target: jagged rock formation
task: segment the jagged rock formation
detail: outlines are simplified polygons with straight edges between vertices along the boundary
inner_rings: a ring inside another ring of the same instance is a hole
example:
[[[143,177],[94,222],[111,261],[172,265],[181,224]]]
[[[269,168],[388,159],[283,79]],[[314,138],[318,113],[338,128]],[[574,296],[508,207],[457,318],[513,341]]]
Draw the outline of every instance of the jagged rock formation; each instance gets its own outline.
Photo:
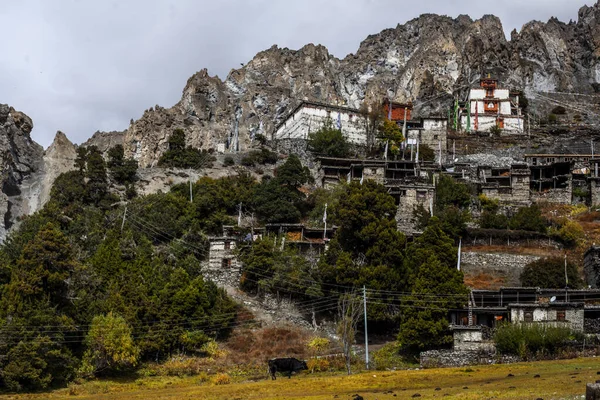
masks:
[[[0,104],[0,162],[1,170],[0,181],[1,185],[0,198],[0,242],[8,230],[14,224],[16,216],[20,215],[22,208],[26,207],[21,188],[23,181],[42,168],[43,148],[31,139],[30,133],[33,128],[33,122],[28,116],[4,104]]]
[[[40,188],[37,206],[33,209],[39,209],[50,199],[50,191],[55,179],[61,174],[75,169],[74,162],[77,156],[77,148],[67,137],[63,132],[58,131],[52,143],[45,152],[43,158],[44,164],[43,173],[39,177],[34,177],[33,181],[39,182]]]
[[[378,103],[387,95],[398,101],[414,101],[417,115],[441,114],[455,95],[464,96],[467,90],[482,75],[490,73],[506,86],[532,93],[539,91],[573,91],[587,93],[600,92],[600,2],[593,6],[580,8],[578,22],[563,23],[553,18],[546,23],[530,22],[506,40],[501,23],[495,16],[485,16],[476,21],[465,15],[457,18],[428,14],[366,38],[355,53],[341,59],[333,57],[324,46],[309,44],[298,50],[282,49],[275,46],[259,53],[242,68],[231,71],[224,81],[202,70],[191,77],[184,88],[181,100],[171,108],[156,106],[149,109],[124,132],[96,132],[83,146],[96,145],[103,153],[116,144],[123,144],[127,156],[134,156],[142,168],[154,167],[167,146],[169,135],[177,128],[185,129],[189,146],[210,149],[222,145],[238,130],[241,150],[248,149],[252,135],[260,133],[269,137],[275,127],[302,100],[339,104],[355,108]],[[33,123],[26,115],[0,104],[0,162],[2,167],[0,201],[0,242],[19,215],[34,212],[47,201],[52,183],[59,174],[72,168],[76,148],[62,133],[58,133],[53,144],[45,153],[29,136]],[[162,180],[148,172],[143,181],[155,182],[148,187],[161,186]]]
[[[100,151],[106,154],[110,148],[123,143],[124,131],[115,131],[107,132],[97,131],[84,143],[81,145],[84,147],[96,146]]]
[[[185,128],[190,145],[214,149],[218,143],[225,143],[238,126],[241,149],[246,148],[253,133],[270,134],[274,128],[300,100],[306,100],[342,104],[356,108],[364,104],[374,103],[389,95],[398,101],[415,101],[417,114],[441,113],[454,95],[464,96],[467,88],[483,75],[490,73],[506,86],[527,91],[572,91],[591,93],[600,91],[600,2],[594,6],[580,8],[578,22],[563,23],[554,18],[545,23],[535,21],[526,24],[520,32],[513,31],[510,41],[506,40],[500,20],[493,16],[485,16],[476,21],[465,15],[457,18],[428,14],[369,37],[362,42],[357,52],[341,60],[331,55],[325,47],[310,44],[296,51],[274,47],[258,54],[242,68],[231,71],[225,80],[209,76],[205,69],[188,79],[180,102],[170,109],[156,107],[146,111],[142,118],[132,123],[123,136],[126,153],[135,157],[142,167],[153,166],[166,149],[168,137],[175,128]]]

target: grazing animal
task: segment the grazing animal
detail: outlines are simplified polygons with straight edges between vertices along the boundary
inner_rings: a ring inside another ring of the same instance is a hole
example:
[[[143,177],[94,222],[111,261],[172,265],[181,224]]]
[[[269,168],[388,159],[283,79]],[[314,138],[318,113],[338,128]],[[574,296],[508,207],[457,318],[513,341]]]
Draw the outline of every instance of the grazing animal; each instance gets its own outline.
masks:
[[[276,358],[268,361],[268,367],[272,380],[276,380],[276,372],[288,372],[288,378],[291,378],[292,372],[297,372],[308,369],[307,365],[305,361],[301,361],[295,358]]]

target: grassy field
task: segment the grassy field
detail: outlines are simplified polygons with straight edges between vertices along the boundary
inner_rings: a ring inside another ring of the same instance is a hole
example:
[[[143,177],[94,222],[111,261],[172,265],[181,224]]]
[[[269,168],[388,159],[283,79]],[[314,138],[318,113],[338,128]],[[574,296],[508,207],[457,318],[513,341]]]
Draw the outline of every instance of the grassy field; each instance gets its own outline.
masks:
[[[600,379],[600,358],[581,359],[460,368],[399,371],[380,371],[366,372],[350,376],[323,374],[302,374],[289,379],[282,377],[274,381],[263,379],[255,381],[239,379],[225,385],[217,385],[209,383],[200,383],[198,377],[176,378],[145,378],[127,382],[109,381],[94,381],[47,393],[0,396],[4,399],[206,399],[214,400],[253,399],[309,399],[314,400],[329,399],[352,399],[354,394],[360,394],[365,400],[404,399],[416,398],[427,399],[436,398],[455,399],[580,399],[584,397],[586,384]]]

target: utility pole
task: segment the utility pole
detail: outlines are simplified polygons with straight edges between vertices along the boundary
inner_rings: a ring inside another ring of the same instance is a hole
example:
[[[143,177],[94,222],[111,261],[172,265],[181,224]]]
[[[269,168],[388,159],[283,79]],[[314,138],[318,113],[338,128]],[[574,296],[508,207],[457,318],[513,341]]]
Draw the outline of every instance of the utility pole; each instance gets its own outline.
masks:
[[[368,342],[367,321],[366,292],[366,288],[367,287],[363,286],[363,294],[364,316],[364,321],[365,343],[365,356],[366,368],[369,369],[369,357]]]
[[[592,160],[594,157],[594,152],[595,154],[594,147],[594,141],[595,140],[591,139],[591,150]]]
[[[125,210],[124,211],[122,223],[121,228],[121,233],[123,230],[126,218],[127,208],[127,202],[125,208]]]
[[[193,197],[192,180],[192,171],[190,168],[189,177],[189,182],[190,198],[190,202],[193,202]]]

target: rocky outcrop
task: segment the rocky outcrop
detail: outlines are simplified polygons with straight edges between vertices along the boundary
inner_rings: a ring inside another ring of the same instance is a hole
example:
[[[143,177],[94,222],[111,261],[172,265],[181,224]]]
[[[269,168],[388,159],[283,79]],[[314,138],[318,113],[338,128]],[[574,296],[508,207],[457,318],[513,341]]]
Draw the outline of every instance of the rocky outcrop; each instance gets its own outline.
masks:
[[[0,181],[1,185],[0,196],[0,242],[4,238],[8,229],[15,223],[16,217],[22,214],[25,203],[22,193],[22,182],[38,171],[43,167],[42,155],[44,149],[30,138],[30,133],[33,128],[33,122],[28,116],[7,105],[0,104],[0,164],[1,168]]]
[[[146,111],[140,119],[132,123],[122,138],[127,154],[136,158],[142,167],[152,167],[166,149],[168,137],[176,127],[186,130],[189,144],[204,148],[216,148],[218,144],[225,144],[238,130],[241,149],[247,148],[251,137],[257,133],[269,135],[299,101],[306,100],[346,105],[355,108],[379,102],[388,95],[398,101],[414,101],[417,115],[445,113],[449,100],[456,95],[464,97],[468,88],[488,73],[500,79],[504,86],[524,90],[533,96],[535,91],[574,91],[590,93],[600,90],[600,3],[592,7],[584,7],[580,10],[578,22],[563,23],[554,18],[545,23],[534,21],[525,25],[520,32],[513,31],[510,40],[506,40],[500,19],[489,15],[475,21],[465,15],[457,18],[428,14],[369,37],[361,43],[356,53],[340,60],[330,54],[326,47],[310,44],[298,50],[282,49],[275,46],[258,54],[240,69],[232,70],[224,80],[209,75],[205,69],[188,79],[180,102],[168,109],[157,106]]]
[[[122,145],[125,132],[123,131],[115,131],[107,132],[97,131],[84,143],[81,145],[84,147],[96,146],[102,153],[106,154],[109,149],[117,145]]]
[[[45,152],[43,159],[44,163],[43,174],[35,179],[40,184],[39,201],[34,209],[40,209],[49,199],[52,186],[56,178],[61,174],[75,169],[74,163],[77,156],[77,148],[67,137],[63,132],[58,131],[52,143]]]

